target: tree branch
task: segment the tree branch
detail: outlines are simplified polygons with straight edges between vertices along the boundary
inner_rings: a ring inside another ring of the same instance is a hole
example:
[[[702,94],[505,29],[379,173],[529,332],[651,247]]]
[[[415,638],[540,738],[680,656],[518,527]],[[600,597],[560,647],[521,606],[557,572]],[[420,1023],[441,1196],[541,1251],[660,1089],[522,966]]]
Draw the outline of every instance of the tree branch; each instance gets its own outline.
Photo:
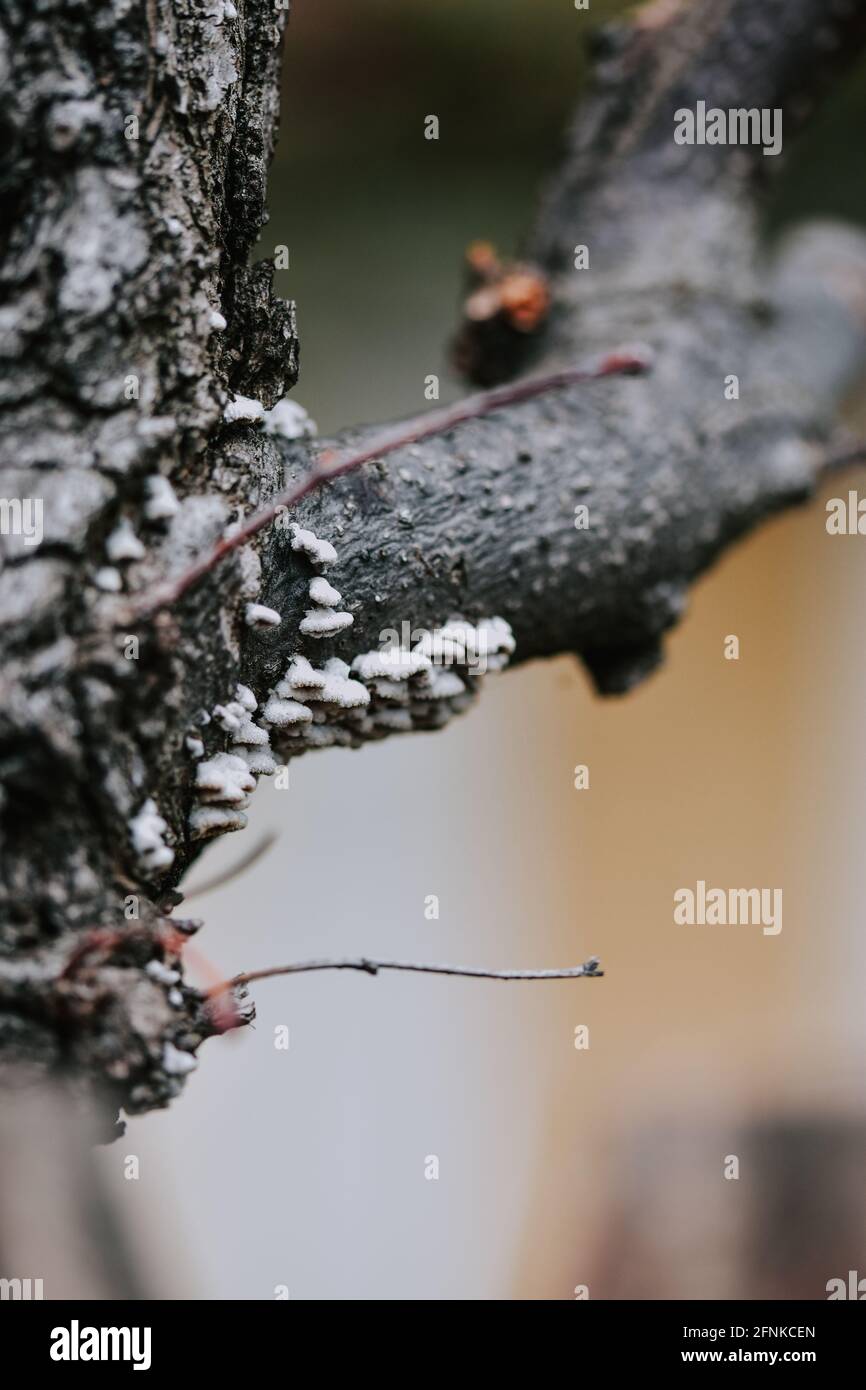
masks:
[[[602,693],[626,691],[658,663],[664,634],[684,610],[689,585],[741,534],[813,492],[835,433],[838,404],[866,360],[864,239],[836,226],[803,231],[771,259],[759,242],[756,170],[772,162],[741,148],[675,145],[673,112],[694,103],[784,108],[787,133],[823,86],[861,51],[866,5],[815,0],[705,0],[682,9],[648,7],[605,39],[596,89],[585,104],[524,251],[552,304],[546,318],[466,317],[461,354],[481,380],[530,368],[549,382],[620,342],[645,341],[654,355],[652,376],[585,382],[579,393],[511,385],[495,410],[451,415],[444,433],[397,427],[385,465],[380,430],[348,430],[323,448],[343,462],[322,485],[312,444],[223,419],[232,394],[275,407],[298,375],[293,306],[272,295],[272,265],[247,263],[265,215],[266,173],[275,139],[283,15],[267,0],[240,0],[229,10],[188,0],[60,0],[38,13],[6,0],[0,15],[8,225],[0,242],[4,379],[0,496],[42,503],[45,535],[36,547],[22,534],[0,536],[0,854],[0,1058],[34,1072],[71,1071],[84,1089],[101,1085],[132,1113],[169,1102],[213,1025],[202,996],[182,983],[181,934],[168,918],[182,877],[213,829],[242,825],[245,790],[276,753],[284,759],[328,742],[352,744],[447,722],[481,687],[467,650],[470,632],[495,637],[495,664],[578,652]],[[450,682],[418,651],[405,685],[341,666],[382,651],[383,633],[406,626],[458,660]],[[326,552],[263,524],[283,498],[295,499],[291,519],[339,552],[319,595],[338,585],[342,610],[331,636],[310,636],[311,587]],[[267,704],[299,652],[331,680],[324,699]],[[588,248],[589,269],[574,268],[577,245]],[[223,758],[242,750],[249,774]]]
[[[650,353],[639,348],[621,348],[583,366],[572,367],[477,394],[446,407],[406,421],[374,437],[364,447],[335,458],[330,450],[315,457],[305,478],[282,491],[231,532],[172,581],[154,593],[145,593],[124,616],[127,623],[149,617],[162,608],[170,608],[224,559],[252,539],[285,512],[293,508],[325,483],[339,479],[363,466],[436,435],[447,433],[468,421],[482,418],[509,405],[516,405],[552,391],[614,375],[636,375],[650,367]]]

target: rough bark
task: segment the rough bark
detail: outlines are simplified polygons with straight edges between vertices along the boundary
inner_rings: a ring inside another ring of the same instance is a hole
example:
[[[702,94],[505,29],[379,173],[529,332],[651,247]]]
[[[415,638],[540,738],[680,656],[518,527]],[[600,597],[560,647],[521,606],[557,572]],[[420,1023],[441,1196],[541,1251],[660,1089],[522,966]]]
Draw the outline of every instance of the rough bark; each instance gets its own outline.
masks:
[[[597,88],[579,116],[562,168],[546,193],[525,254],[548,275],[554,304],[545,329],[529,339],[501,330],[495,363],[481,328],[463,325],[480,376],[529,363],[551,369],[637,339],[654,349],[650,376],[581,385],[472,421],[318,490],[288,518],[336,545],[339,561],[327,572],[354,624],[333,640],[298,637],[316,569],[277,526],[221,565],[170,611],[130,622],[130,600],[179,571],[234,523],[308,468],[314,446],[222,417],[233,392],[273,407],[298,376],[293,306],[273,297],[269,263],[247,264],[265,213],[265,180],[276,133],[278,72],[285,14],[263,1],[51,0],[38,7],[2,0],[2,118],[10,150],[3,176],[2,309],[4,450],[0,496],[44,498],[43,544],[2,536],[0,719],[0,941],[0,1056],[40,1072],[62,1068],[132,1111],[167,1103],[215,1021],[195,991],[160,978],[159,965],[179,968],[181,934],[168,922],[177,884],[203,843],[189,834],[198,763],[186,740],[202,739],[206,760],[235,746],[214,708],[232,702],[239,681],[262,703],[298,650],[317,663],[377,649],[384,629],[438,629],[449,619],[503,618],[512,626],[516,661],[575,651],[605,694],[628,689],[658,662],[663,634],[682,612],[690,582],[738,535],[814,490],[841,396],[864,365],[866,250],[858,235],[829,226],[807,232],[770,264],[758,239],[759,186],[775,161],[749,150],[674,145],[673,111],[693,104],[784,107],[786,139],[822,86],[857,50],[866,30],[866,4],[815,0],[710,0],[684,11],[656,3],[602,40]],[[129,830],[151,801],[174,860],[157,871]],[[323,736],[350,743],[384,735],[389,720],[366,718],[322,724]],[[156,519],[146,505],[155,473],[169,477],[181,503],[176,516]],[[143,544],[139,559],[109,561],[122,521]],[[278,612],[280,625],[261,632],[243,621],[251,599]],[[417,703],[415,724],[439,724],[457,702]],[[590,271],[571,268],[577,243],[590,247]],[[122,570],[122,593],[106,592],[104,569]],[[740,376],[740,400],[723,399],[726,374]],[[589,507],[589,529],[574,528],[575,505]],[[270,730],[280,757],[300,746]],[[335,442],[340,450],[366,436],[355,429]]]

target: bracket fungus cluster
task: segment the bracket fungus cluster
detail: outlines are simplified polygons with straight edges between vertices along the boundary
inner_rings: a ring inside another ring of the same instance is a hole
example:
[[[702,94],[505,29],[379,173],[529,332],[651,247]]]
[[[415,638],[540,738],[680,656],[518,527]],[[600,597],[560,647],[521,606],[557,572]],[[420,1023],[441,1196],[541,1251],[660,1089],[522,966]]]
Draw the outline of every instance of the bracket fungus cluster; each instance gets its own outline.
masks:
[[[509,623],[496,616],[474,623],[455,616],[439,629],[413,631],[411,647],[397,642],[355,655],[349,662],[333,655],[319,666],[299,650],[292,655],[282,678],[269,690],[260,705],[251,689],[238,684],[233,701],[214,707],[212,721],[229,736],[230,748],[203,758],[204,744],[198,737],[187,739],[188,750],[199,759],[195,774],[195,806],[190,815],[189,830],[194,840],[245,827],[245,809],[258,776],[275,773],[274,753],[286,761],[309,750],[336,746],[356,747],[394,733],[439,729],[474,701],[485,672],[502,670],[516,646]],[[352,625],[353,615],[340,609],[342,594],[319,572],[308,581],[310,605],[299,625],[298,636],[315,642],[338,635]],[[321,572],[337,562],[335,546],[295,523],[289,523],[291,549]],[[246,604],[246,624],[259,629],[280,625],[282,615],[258,603]]]
[[[174,851],[166,843],[164,837],[168,829],[167,821],[159,814],[156,804],[152,798],[148,798],[136,815],[129,823],[130,839],[139,864],[143,872],[150,878],[157,876],[169,868],[175,860]]]
[[[333,637],[353,624],[354,619],[352,614],[338,609],[343,597],[323,576],[317,576],[310,582],[309,594],[312,605],[307,611],[299,626],[301,635],[319,639],[326,637]]]
[[[271,755],[268,731],[253,720],[258,705],[256,698],[246,686],[237,684],[234,701],[214,707],[213,719],[229,737],[233,751],[220,751],[196,764],[194,791],[197,803],[190,814],[189,827],[191,838],[201,839],[225,832],[244,828],[247,822],[244,812],[259,775],[272,775],[277,768]],[[186,744],[195,757],[203,741],[195,739]]]
[[[337,552],[330,542],[317,538],[313,532],[300,526],[296,523],[290,523],[291,547],[294,552],[306,555],[312,564],[324,568],[335,563],[337,559]]]

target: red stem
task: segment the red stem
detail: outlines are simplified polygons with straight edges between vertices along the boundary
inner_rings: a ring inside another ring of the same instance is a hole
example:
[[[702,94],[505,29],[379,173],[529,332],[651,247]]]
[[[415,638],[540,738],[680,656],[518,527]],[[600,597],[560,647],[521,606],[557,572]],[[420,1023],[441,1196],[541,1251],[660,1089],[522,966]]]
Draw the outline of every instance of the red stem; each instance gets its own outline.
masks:
[[[446,431],[465,421],[481,417],[506,406],[518,403],[555,389],[614,375],[637,374],[650,368],[651,354],[647,348],[620,348],[591,362],[478,393],[454,404],[406,421],[380,434],[359,450],[333,461],[333,454],[327,451],[316,459],[306,477],[279,494],[175,578],[142,595],[124,615],[131,620],[148,617],[174,604],[192,587],[230,554],[275,520],[281,510],[294,506],[323,483],[343,476],[366,463],[420,440]]]

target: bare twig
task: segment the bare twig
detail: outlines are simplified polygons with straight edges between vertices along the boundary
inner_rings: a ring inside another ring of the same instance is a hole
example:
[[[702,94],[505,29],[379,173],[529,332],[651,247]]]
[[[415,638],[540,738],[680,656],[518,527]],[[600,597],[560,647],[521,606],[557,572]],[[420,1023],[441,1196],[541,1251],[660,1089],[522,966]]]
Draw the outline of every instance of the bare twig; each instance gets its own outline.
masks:
[[[209,893],[231,881],[245,872],[263,857],[276,841],[278,837],[276,832],[267,832],[251,847],[250,851],[232,866],[184,892],[183,902]]]
[[[325,482],[341,477],[363,465],[415,442],[445,432],[466,421],[482,417],[507,406],[520,403],[550,391],[615,375],[634,375],[646,371],[651,363],[651,351],[645,347],[623,347],[587,363],[478,393],[449,406],[415,417],[377,435],[360,449],[341,456],[327,450],[315,460],[309,472],[297,483],[280,493],[175,578],[140,596],[124,614],[123,622],[147,617],[176,603],[182,596],[226,557],[275,520],[282,511],[295,505]]]
[[[542,970],[494,970],[482,967],[470,967],[442,964],[379,960],[358,957],[339,959],[316,959],[242,973],[208,990],[209,997],[259,980],[298,973],[326,970],[354,970],[373,975],[386,970],[512,981],[544,980],[578,978],[601,978],[604,972],[599,969],[599,957],[591,957],[579,966]]]
[[[866,463],[866,440],[853,439],[848,443],[841,445],[835,450],[827,453],[821,463],[820,470],[822,474],[841,471],[848,467]]]

